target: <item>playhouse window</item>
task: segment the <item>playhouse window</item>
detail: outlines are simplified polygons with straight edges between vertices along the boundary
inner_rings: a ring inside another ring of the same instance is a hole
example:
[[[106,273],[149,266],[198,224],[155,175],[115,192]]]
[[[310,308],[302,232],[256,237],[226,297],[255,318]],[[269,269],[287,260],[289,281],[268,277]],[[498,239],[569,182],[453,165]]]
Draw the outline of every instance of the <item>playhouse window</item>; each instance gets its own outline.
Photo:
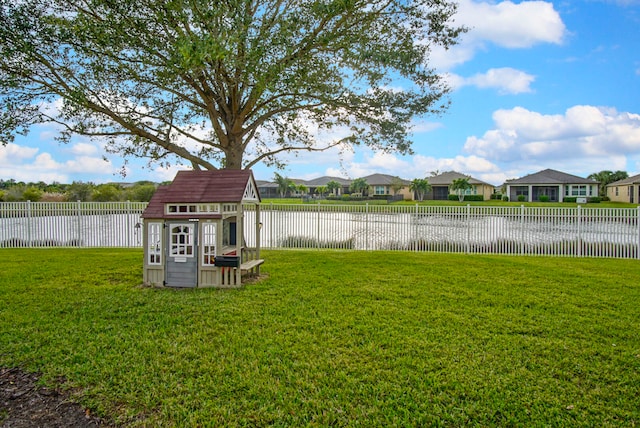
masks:
[[[170,214],[177,214],[196,213],[197,211],[197,205],[181,204],[170,204],[168,205],[167,206],[167,213]]]
[[[223,212],[226,213],[233,213],[237,212],[237,204],[223,204]]]
[[[202,204],[198,205],[198,212],[203,213],[219,213],[220,211],[220,205],[218,204]]]
[[[202,223],[202,251],[203,257],[202,264],[206,266],[210,266],[214,265],[214,263],[216,252],[215,250],[216,246],[217,223]]]
[[[184,257],[194,257],[193,229],[193,225],[187,224],[173,226],[171,229],[170,238],[170,255],[173,257],[179,256]]]
[[[162,242],[161,238],[162,228],[162,223],[154,223],[148,223],[148,265],[158,265],[162,264]]]

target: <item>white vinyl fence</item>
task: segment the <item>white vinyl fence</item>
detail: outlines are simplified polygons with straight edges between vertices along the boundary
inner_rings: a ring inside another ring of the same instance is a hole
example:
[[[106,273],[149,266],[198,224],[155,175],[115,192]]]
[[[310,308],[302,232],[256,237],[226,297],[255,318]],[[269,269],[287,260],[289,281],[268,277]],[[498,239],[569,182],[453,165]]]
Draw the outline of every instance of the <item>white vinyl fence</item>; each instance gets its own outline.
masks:
[[[330,205],[314,204],[294,205],[262,204],[261,209],[261,248],[324,248],[339,249],[425,251],[491,254],[542,255],[588,257],[640,258],[640,208],[529,207],[521,206],[496,207],[486,206]],[[122,202],[118,203],[0,203],[0,247],[142,247],[141,214],[147,203]],[[248,246],[255,245],[254,213],[249,205],[246,212],[245,233]]]
[[[142,247],[141,215],[147,204],[142,202],[0,202],[0,247],[55,247],[59,246],[72,247]]]
[[[265,205],[261,206],[262,233],[261,240],[263,248],[326,248],[343,249],[425,251],[494,254],[543,255],[587,257],[640,258],[640,208],[527,207],[523,206],[496,207],[488,206],[352,205]]]

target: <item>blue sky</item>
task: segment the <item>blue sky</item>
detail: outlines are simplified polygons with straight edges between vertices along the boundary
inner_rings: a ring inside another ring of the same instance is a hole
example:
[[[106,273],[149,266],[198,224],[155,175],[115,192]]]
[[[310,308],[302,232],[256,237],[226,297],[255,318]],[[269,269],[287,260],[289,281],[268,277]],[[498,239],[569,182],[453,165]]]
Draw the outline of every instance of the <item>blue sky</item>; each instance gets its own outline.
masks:
[[[640,172],[640,0],[534,1],[482,1],[460,0],[456,22],[471,28],[459,45],[448,51],[433,51],[430,65],[445,74],[452,88],[450,109],[441,116],[416,119],[412,137],[415,154],[411,156],[374,153],[364,149],[343,153],[341,162],[337,151],[289,156],[287,169],[278,173],[291,178],[309,179],[325,175],[352,178],[381,173],[408,179],[428,177],[432,171],[457,171],[496,185],[549,167],[583,177],[602,170],[626,170],[631,176]],[[95,183],[144,180],[163,181],[172,179],[177,169],[143,168],[144,162],[130,162],[125,179],[121,177],[122,160],[103,151],[99,143],[76,137],[69,145],[60,145],[54,139],[56,132],[54,127],[37,126],[28,135],[0,149],[0,179],[54,182],[90,181]],[[272,180],[275,170],[259,165],[253,169],[257,179]]]

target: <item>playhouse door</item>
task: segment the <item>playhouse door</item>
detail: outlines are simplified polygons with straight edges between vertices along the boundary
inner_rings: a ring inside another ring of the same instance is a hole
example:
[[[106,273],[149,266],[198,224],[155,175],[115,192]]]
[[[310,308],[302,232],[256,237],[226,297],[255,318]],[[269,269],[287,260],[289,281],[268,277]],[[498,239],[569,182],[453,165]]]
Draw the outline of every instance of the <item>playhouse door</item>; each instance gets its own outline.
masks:
[[[166,230],[168,234],[167,239],[167,250],[165,280],[165,285],[175,287],[197,287],[198,254],[197,243],[197,222],[168,222]]]

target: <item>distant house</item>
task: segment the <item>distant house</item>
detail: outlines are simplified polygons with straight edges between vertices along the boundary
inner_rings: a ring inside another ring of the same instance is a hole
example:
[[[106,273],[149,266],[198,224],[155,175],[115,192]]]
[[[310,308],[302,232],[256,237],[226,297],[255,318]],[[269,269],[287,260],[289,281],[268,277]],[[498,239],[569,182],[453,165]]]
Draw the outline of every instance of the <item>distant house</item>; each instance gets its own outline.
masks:
[[[373,197],[388,197],[409,200],[414,200],[413,193],[410,189],[411,182],[398,177],[384,174],[373,174],[363,178],[369,186],[368,191],[368,196]],[[396,190],[395,186],[399,186],[400,188]]]
[[[262,198],[275,198],[280,197],[278,190],[278,186],[276,183],[263,180],[256,180],[257,186],[260,194]]]
[[[619,202],[640,203],[640,174],[628,178],[611,183],[606,186],[606,194],[611,201]]]
[[[335,190],[335,195],[338,196],[349,192],[349,187],[352,181],[344,178],[323,176],[312,180],[290,179],[295,186],[304,185],[308,188],[306,195],[317,195],[317,188],[321,186],[326,186],[329,182],[333,181],[338,183],[341,186]],[[257,180],[257,185],[262,198],[281,198],[277,183],[261,180]],[[299,191],[292,191],[290,196],[300,196]]]
[[[325,176],[305,181],[305,185],[309,188],[309,194],[313,195],[317,195],[317,188],[321,186],[327,186],[328,183],[333,181],[340,184],[340,188],[336,189],[335,194],[337,196],[348,193],[350,184],[351,184],[352,180],[336,177]]]
[[[448,200],[450,194],[456,193],[450,189],[455,179],[466,178],[471,186],[471,188],[466,191],[465,195],[482,195],[484,200],[489,200],[494,192],[494,186],[482,181],[461,173],[453,171],[449,171],[441,174],[429,177],[426,178],[431,186],[431,191],[427,194],[425,199],[430,200]]]
[[[531,202],[535,201],[539,201],[541,196],[547,196],[551,202],[561,202],[567,197],[589,198],[598,196],[599,183],[593,180],[580,177],[551,169],[547,169],[516,179],[506,181],[507,194],[511,201],[517,201],[519,196],[524,196],[525,201]]]

